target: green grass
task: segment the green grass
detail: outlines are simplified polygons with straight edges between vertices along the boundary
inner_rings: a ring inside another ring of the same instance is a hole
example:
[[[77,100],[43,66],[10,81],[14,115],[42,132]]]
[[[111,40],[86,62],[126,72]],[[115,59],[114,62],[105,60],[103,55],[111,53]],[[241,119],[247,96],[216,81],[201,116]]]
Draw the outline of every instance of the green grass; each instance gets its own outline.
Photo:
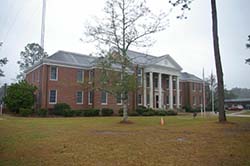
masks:
[[[4,116],[0,123],[0,165],[102,165],[185,165],[250,165],[250,118],[227,118],[231,123],[219,124],[214,117],[194,119],[190,116],[164,117],[166,125],[160,126],[160,117],[130,117],[130,120],[134,122],[133,124],[119,124],[120,117],[75,118],[25,118]]]

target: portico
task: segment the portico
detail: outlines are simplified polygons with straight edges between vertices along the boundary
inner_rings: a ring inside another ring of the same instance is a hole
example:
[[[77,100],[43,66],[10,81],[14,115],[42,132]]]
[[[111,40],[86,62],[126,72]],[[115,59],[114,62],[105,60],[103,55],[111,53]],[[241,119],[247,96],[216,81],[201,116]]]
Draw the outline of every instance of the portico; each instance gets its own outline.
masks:
[[[162,66],[156,65],[158,66],[149,66],[144,69],[144,106],[156,109],[165,109],[163,108],[170,109],[179,108],[180,104],[180,98],[179,81],[180,71],[169,68]]]

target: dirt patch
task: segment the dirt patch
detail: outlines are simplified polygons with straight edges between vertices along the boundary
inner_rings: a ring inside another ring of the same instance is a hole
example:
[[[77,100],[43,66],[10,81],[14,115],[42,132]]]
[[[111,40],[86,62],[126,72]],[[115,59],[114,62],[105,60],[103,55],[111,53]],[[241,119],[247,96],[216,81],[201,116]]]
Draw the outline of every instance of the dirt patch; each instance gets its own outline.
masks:
[[[130,121],[120,121],[119,124],[134,124],[134,122]]]
[[[127,135],[133,133],[132,131],[118,131],[104,130],[97,130],[92,133],[94,133],[98,135]]]

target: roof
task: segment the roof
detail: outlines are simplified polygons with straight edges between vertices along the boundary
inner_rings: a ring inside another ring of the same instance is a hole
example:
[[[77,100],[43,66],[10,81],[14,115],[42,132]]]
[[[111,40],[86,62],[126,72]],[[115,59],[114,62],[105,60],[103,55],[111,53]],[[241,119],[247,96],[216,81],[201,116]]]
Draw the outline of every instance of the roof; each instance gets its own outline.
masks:
[[[44,59],[25,71],[27,73],[32,70],[39,65],[43,63],[52,63],[64,65],[69,65],[73,66],[86,68],[90,68],[95,66],[98,59],[98,57],[76,53],[60,50],[48,57],[44,58]],[[142,65],[154,65],[158,62],[166,58],[174,64],[177,68],[181,70],[182,68],[175,62],[173,58],[168,55],[165,55],[158,57],[142,53],[134,51],[128,50],[127,54],[130,59],[131,59],[132,63]]]
[[[134,51],[128,50],[127,54],[129,58],[130,58],[133,63],[141,65],[158,65],[157,63],[165,59],[166,59],[172,63],[175,67],[176,69],[181,70],[183,69],[181,67],[170,55],[166,54],[168,55],[159,56],[159,57],[147,54]]]
[[[203,80],[196,76],[192,74],[186,72],[182,72],[180,78],[180,80],[184,81],[197,82],[203,82]]]
[[[48,60],[52,60],[53,61],[65,63],[73,65],[81,66],[85,67],[89,67],[93,66],[93,62],[98,58],[96,57],[77,53],[62,51],[61,50],[46,58],[44,59]]]

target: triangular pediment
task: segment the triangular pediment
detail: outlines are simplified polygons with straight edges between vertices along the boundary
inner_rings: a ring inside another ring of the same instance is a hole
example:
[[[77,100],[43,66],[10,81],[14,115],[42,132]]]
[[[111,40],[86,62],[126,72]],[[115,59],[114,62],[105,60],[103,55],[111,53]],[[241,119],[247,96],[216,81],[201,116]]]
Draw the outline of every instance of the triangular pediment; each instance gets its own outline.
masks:
[[[181,66],[170,56],[169,55],[166,55],[162,56],[156,59],[158,60],[155,61],[155,65],[157,65],[165,67],[172,68],[178,70],[182,70]]]

